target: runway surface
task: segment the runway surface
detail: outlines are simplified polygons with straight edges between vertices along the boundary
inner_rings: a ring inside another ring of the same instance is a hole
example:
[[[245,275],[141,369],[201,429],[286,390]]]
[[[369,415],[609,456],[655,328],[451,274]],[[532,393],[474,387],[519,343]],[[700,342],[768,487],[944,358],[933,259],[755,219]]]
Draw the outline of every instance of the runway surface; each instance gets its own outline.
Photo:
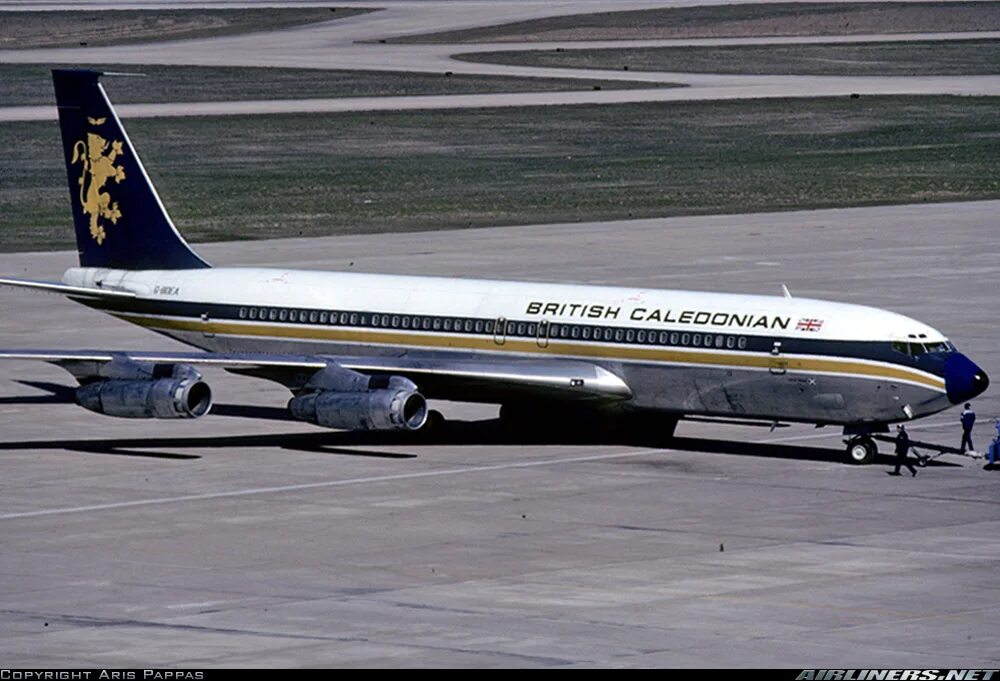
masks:
[[[655,447],[498,441],[488,421],[496,412],[491,407],[445,404],[441,408],[458,423],[442,442],[424,444],[323,431],[309,425],[232,416],[234,403],[253,404],[264,417],[277,412],[289,396],[281,387],[212,371],[220,412],[195,422],[128,422],[94,415],[50,398],[72,380],[58,368],[32,363],[5,363],[0,383],[0,537],[0,655],[7,666],[311,666],[516,666],[997,667],[995,573],[1000,546],[997,476],[968,459],[944,456],[915,478],[887,476],[888,456],[867,468],[842,464],[840,436],[832,429],[753,427],[684,422],[675,442]],[[994,290],[1000,201],[526,227],[204,245],[198,249],[216,264],[242,264],[778,293],[783,282],[797,295],[877,305],[915,316],[943,330],[994,377],[1000,375]],[[173,343],[49,295],[0,290],[0,345],[168,349]],[[54,278],[75,261],[73,253],[0,254],[0,273]],[[958,444],[957,409],[912,425],[914,438]],[[977,402],[976,445],[985,444],[1000,406],[993,390]]]

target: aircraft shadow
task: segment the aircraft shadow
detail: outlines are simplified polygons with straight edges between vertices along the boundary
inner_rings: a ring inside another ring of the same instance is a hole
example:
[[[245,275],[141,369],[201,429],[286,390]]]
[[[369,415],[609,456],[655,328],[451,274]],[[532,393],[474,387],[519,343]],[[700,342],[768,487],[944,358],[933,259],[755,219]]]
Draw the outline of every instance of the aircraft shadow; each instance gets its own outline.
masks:
[[[416,458],[416,454],[379,451],[384,446],[511,445],[578,445],[609,444],[778,459],[792,459],[845,464],[843,450],[808,446],[684,437],[664,437],[646,432],[621,434],[614,438],[602,438],[582,430],[563,430],[548,432],[513,432],[503,427],[498,419],[476,421],[449,420],[430,433],[378,432],[328,432],[228,436],[59,440],[0,443],[0,451],[39,449],[65,449],[83,453],[180,460],[200,459],[198,454],[144,450],[178,449],[268,448],[346,456],[394,459]],[[0,398],[0,404],[46,404],[74,402],[75,387],[46,382],[17,381],[48,394]],[[211,415],[297,423],[285,408],[226,404],[215,404]],[[762,422],[690,418],[685,420],[713,423],[770,427]],[[885,466],[895,466],[895,456],[880,453],[873,463]],[[933,459],[925,463],[932,467],[958,467],[959,464]]]
[[[198,459],[202,455],[158,450],[257,448],[320,453],[342,456],[393,459],[415,458],[417,454],[386,451],[386,447],[477,445],[581,445],[608,444],[777,459],[791,459],[845,464],[843,450],[800,445],[748,442],[703,438],[657,436],[646,433],[630,435],[626,433],[616,438],[600,438],[580,432],[510,432],[496,419],[477,421],[450,420],[430,433],[380,432],[330,432],[182,437],[117,438],[7,442],[0,442],[0,451],[44,449],[62,449],[84,453],[181,460]],[[234,407],[240,416],[253,415],[259,411],[265,416],[283,410],[260,407],[249,408],[249,413]],[[880,454],[874,462],[883,466],[894,466],[895,456]],[[932,460],[928,466],[952,467],[958,464]]]
[[[52,404],[75,403],[75,395],[76,387],[47,382],[17,380],[16,383],[35,388],[47,394],[40,395],[0,397],[0,405],[11,404],[22,404],[26,405],[39,404]]]

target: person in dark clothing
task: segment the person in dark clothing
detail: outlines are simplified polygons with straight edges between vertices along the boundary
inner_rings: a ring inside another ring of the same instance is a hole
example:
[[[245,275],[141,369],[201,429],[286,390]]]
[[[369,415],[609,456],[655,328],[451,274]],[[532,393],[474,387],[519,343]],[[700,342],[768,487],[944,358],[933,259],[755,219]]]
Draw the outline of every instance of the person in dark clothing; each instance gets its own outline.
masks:
[[[971,438],[971,434],[976,418],[975,412],[971,408],[971,404],[967,402],[961,415],[961,423],[963,431],[962,441],[960,447],[961,452],[964,453],[967,451],[975,451]]]
[[[996,437],[988,447],[986,469],[993,470],[995,466],[1000,458],[1000,417],[995,420],[995,426],[997,433]]]
[[[898,425],[897,430],[896,445],[895,443],[896,461],[895,470],[890,475],[899,476],[901,467],[905,466],[911,472],[911,476],[916,476],[918,471],[910,462],[907,456],[910,446],[910,442],[909,437],[903,425]]]

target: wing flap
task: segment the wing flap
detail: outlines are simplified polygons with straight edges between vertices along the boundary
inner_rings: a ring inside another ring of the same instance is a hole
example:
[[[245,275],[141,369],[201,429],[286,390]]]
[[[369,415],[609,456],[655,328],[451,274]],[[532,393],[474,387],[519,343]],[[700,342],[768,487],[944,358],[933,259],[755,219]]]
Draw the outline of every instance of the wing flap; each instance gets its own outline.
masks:
[[[629,399],[632,394],[626,383],[618,376],[600,366],[586,362],[533,360],[529,361],[504,360],[495,362],[477,361],[446,361],[385,358],[345,358],[337,361],[341,366],[364,373],[395,373],[413,380],[428,397],[466,401],[494,402],[515,397],[573,400],[603,399],[614,400]]]

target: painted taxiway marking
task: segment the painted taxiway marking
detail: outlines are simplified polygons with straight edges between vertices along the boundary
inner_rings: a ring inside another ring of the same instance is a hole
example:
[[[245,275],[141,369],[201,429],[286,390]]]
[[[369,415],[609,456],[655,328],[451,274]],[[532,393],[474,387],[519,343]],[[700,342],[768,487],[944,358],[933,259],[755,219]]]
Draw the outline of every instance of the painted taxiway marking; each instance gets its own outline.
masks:
[[[375,476],[290,485],[253,488],[229,491],[148,499],[14,513],[0,514],[0,520],[6,520],[54,515],[79,513],[135,507],[247,496],[313,489],[338,487],[369,483],[388,482],[493,471],[617,459],[649,455],[657,450],[645,449],[640,451],[631,451],[596,455],[490,465]]]
[[[643,449],[593,455],[500,464],[415,472],[278,486],[252,488],[219,492],[147,499],[32,511],[0,514],[0,521],[57,515],[81,513],[137,507],[249,496],[314,489],[342,487],[370,483],[388,482],[496,471],[632,458],[649,455],[663,450],[657,449]],[[760,444],[776,443],[835,437],[830,432],[817,434],[781,437],[750,441]],[[909,426],[911,430],[936,428],[954,424],[936,422]]]

